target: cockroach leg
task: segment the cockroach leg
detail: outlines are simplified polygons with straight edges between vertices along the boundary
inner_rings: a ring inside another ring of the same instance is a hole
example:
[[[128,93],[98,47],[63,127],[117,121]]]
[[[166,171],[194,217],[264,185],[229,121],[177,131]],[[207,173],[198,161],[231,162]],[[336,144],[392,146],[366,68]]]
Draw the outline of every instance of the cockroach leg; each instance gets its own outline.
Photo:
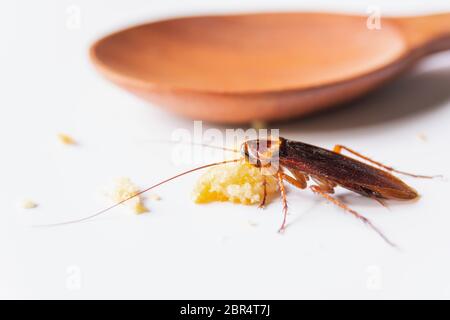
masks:
[[[267,181],[265,176],[263,176],[263,184],[262,182],[263,190],[263,197],[261,202],[258,207],[262,209],[265,207],[267,195]]]
[[[389,208],[385,202],[381,199],[374,196],[370,197],[377,202],[382,206],[389,210]]]
[[[337,153],[342,153],[343,149],[349,152],[354,155],[363,159],[380,167],[392,172],[395,172],[400,174],[409,176],[417,178],[422,178],[429,179],[438,177],[442,177],[441,175],[431,176],[423,175],[419,175],[405,172],[394,169],[393,167],[387,166],[379,162],[373,160],[363,155],[358,152],[351,149],[345,146],[339,144],[334,146],[333,151]]]
[[[284,173],[281,173],[282,177],[282,179],[286,180],[287,182],[296,187],[300,189],[305,189],[307,185],[306,182],[307,181],[303,179],[303,180],[296,179]]]
[[[309,177],[305,174],[297,170],[291,168],[288,170],[292,173],[296,180],[297,180],[301,183],[306,187],[307,186],[307,182],[309,179]]]
[[[299,173],[296,175],[299,177],[294,178],[284,173],[280,170],[277,174],[278,182],[283,204],[283,222],[281,227],[278,232],[280,232],[284,231],[286,223],[288,206],[287,205],[287,200],[285,187],[283,181],[284,180],[291,184],[292,185],[300,189],[305,189],[307,185],[306,180],[307,178]]]
[[[280,233],[284,231],[285,229],[286,222],[287,216],[288,207],[287,202],[286,192],[285,187],[283,183],[283,173],[279,171],[277,174],[277,177],[280,191],[282,199],[283,209],[283,221],[281,226],[279,230]]]
[[[313,177],[311,177],[314,182],[316,182],[322,191],[330,194],[334,194],[334,189],[336,186],[336,184],[330,181],[317,177],[311,176]]]
[[[374,225],[373,225],[371,221],[357,212],[350,208],[342,202],[331,196],[322,190],[321,190],[319,186],[314,185],[310,187],[313,192],[320,195],[330,202],[336,205],[357,218],[363,222],[371,228],[382,237],[385,242],[394,247],[396,247],[396,245],[391,241]]]

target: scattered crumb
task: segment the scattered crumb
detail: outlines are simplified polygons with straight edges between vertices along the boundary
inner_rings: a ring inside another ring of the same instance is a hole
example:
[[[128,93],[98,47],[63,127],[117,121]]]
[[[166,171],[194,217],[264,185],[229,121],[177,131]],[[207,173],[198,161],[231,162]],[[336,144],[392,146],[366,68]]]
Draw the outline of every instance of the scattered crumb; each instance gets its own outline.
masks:
[[[260,203],[263,197],[263,179],[266,177],[267,194],[269,199],[271,194],[275,193],[277,189],[277,181],[273,176],[264,176],[259,169],[247,163],[231,163],[211,168],[201,176],[196,185],[193,192],[193,198],[196,203],[206,203],[216,201],[226,201],[248,205]]]
[[[30,209],[38,207],[38,204],[33,201],[29,199],[25,199],[24,201],[23,199],[22,205],[21,203],[22,208],[26,209]]]
[[[109,196],[114,202],[118,202],[123,201],[136,194],[140,191],[138,187],[128,178],[122,178],[116,179],[116,183],[115,187],[113,191]],[[143,200],[143,196],[139,195],[125,202],[124,205],[125,205],[132,209],[134,213],[139,214],[146,213],[144,212],[149,212],[149,209],[144,205]]]
[[[421,141],[426,142],[428,141],[428,137],[423,133],[419,133],[417,136]]]
[[[219,241],[223,244],[224,244],[230,241],[231,237],[227,235],[222,235],[219,239]]]
[[[77,143],[72,137],[68,135],[63,133],[59,133],[58,136],[60,142],[66,145],[76,145]]]
[[[142,202],[138,202],[134,207],[134,210],[136,214],[141,214],[147,212],[149,212],[148,208],[146,208],[144,204]]]
[[[161,199],[162,198],[158,195],[154,194],[149,194],[148,197],[150,200],[160,201]]]
[[[263,121],[256,120],[252,122],[251,123],[251,127],[255,129],[263,129],[267,128],[267,123]]]
[[[254,221],[250,221],[249,219],[248,224],[252,227],[257,227],[258,225],[258,223]]]

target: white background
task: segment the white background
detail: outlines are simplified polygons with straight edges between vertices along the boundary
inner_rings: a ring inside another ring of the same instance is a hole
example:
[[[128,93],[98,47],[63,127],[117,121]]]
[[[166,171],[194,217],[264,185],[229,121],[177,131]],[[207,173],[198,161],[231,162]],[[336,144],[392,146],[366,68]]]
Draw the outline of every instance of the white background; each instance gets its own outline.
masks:
[[[98,191],[116,177],[127,176],[143,187],[183,170],[171,163],[171,145],[151,143],[145,139],[168,139],[176,128],[192,128],[192,121],[175,117],[145,103],[110,84],[94,71],[86,55],[90,43],[106,33],[134,23],[171,16],[199,13],[296,9],[345,11],[365,14],[368,5],[379,5],[383,14],[415,14],[450,11],[449,1],[313,1],[146,1],[142,0],[112,1],[1,1],[0,14],[0,298],[252,298],[450,298],[450,185],[448,181],[404,179],[423,195],[417,203],[391,203],[388,210],[371,201],[344,192],[345,200],[372,220],[401,247],[401,251],[390,248],[373,232],[358,221],[306,191],[290,190],[289,195],[289,227],[283,236],[276,232],[281,220],[281,204],[277,199],[264,210],[225,203],[197,206],[190,199],[191,189],[199,174],[190,175],[156,190],[163,200],[147,203],[152,212],[139,217],[122,207],[90,222],[54,228],[31,228],[32,224],[48,223],[82,217],[108,204]],[[336,143],[348,145],[381,161],[412,172],[450,175],[450,101],[450,56],[448,52],[432,56],[402,78],[377,92],[344,108],[303,120],[276,125],[283,136],[331,148]],[[60,132],[69,133],[81,143],[78,147],[62,146],[55,136]],[[66,26],[74,7],[82,12],[79,29]],[[41,205],[35,210],[22,210],[18,204],[24,198],[32,198]]]

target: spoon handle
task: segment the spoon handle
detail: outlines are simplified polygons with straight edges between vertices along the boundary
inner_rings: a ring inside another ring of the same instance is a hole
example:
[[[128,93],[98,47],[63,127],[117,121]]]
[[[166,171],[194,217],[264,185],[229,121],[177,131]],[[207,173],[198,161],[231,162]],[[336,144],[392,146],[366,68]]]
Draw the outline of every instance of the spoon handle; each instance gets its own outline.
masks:
[[[443,14],[439,14],[424,16],[392,18],[392,21],[399,26],[401,30],[404,34],[407,41],[407,45],[412,49],[417,49],[423,52],[423,54],[427,54],[450,49],[450,13],[445,13]]]

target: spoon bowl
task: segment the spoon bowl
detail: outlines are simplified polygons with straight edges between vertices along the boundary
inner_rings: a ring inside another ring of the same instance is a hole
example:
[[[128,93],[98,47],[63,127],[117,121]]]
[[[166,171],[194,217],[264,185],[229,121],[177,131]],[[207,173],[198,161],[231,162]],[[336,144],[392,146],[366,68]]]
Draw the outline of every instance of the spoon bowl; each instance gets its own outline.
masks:
[[[379,28],[371,29],[366,17],[335,14],[313,13],[262,13],[254,14],[191,17],[171,19],[144,24],[111,34],[93,44],[90,51],[91,58],[96,66],[106,77],[127,90],[155,104],[186,117],[222,123],[244,123],[256,120],[267,121],[287,119],[304,115],[349,101],[378,87],[398,74],[426,54],[450,48],[450,14],[416,17],[382,19]]]

